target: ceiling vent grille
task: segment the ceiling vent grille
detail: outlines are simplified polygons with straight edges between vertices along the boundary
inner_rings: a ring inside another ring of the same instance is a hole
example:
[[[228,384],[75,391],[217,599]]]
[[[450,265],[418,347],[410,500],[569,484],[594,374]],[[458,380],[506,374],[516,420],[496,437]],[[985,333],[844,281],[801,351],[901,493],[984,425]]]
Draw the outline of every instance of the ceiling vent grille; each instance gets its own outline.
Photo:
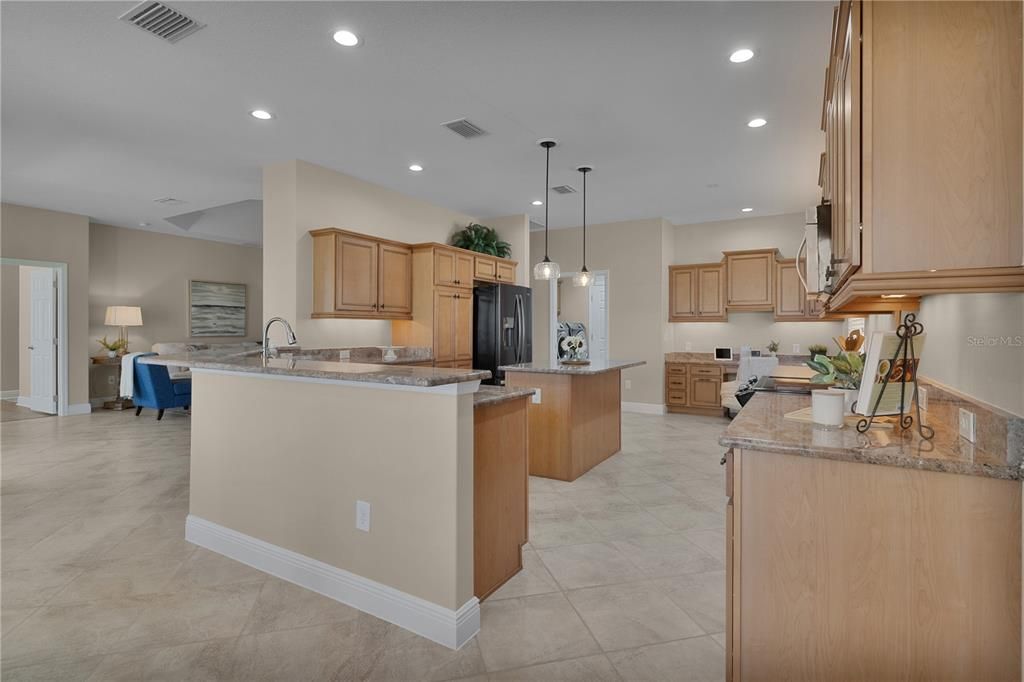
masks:
[[[567,194],[576,193],[577,191],[575,188],[569,185],[561,185],[550,188],[555,192],[559,194]]]
[[[478,126],[464,118],[440,124],[444,127],[466,139],[471,139],[482,136],[487,135],[487,132]]]
[[[152,200],[156,203],[163,205],[178,205],[186,203],[185,201],[176,198],[170,197],[163,197]]]
[[[157,1],[150,0],[142,2],[120,16],[120,20],[128,22],[156,36],[169,42],[174,43],[206,26],[183,14]]]

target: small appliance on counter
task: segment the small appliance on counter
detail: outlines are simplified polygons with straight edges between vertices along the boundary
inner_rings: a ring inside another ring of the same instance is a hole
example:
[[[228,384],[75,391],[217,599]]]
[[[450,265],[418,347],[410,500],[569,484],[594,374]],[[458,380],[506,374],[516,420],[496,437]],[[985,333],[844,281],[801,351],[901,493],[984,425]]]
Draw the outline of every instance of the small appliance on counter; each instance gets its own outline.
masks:
[[[715,347],[714,351],[715,355],[715,360],[720,361],[732,361],[733,357],[733,349],[730,347]]]
[[[504,385],[504,372],[498,369],[500,366],[532,362],[532,292],[530,288],[506,284],[477,285],[474,289],[474,315],[473,368],[490,371],[493,377],[483,383]]]

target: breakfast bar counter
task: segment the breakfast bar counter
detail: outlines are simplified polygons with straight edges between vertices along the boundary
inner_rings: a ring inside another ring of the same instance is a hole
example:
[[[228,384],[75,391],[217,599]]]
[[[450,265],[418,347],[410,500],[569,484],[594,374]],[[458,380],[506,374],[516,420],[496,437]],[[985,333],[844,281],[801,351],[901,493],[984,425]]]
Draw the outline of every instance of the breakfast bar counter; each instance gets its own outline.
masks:
[[[646,364],[642,361],[595,361],[587,365],[553,364],[538,362],[504,366],[506,387],[531,388],[537,390],[529,407],[529,473],[534,475],[571,482],[621,449],[621,370]]]

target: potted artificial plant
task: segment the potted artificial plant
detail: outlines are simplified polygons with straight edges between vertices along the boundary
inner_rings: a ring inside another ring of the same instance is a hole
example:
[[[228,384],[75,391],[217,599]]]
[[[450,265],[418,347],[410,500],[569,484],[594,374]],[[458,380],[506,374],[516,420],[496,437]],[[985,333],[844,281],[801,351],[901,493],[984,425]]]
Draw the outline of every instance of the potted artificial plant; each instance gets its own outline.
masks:
[[[452,246],[502,258],[509,258],[511,254],[511,245],[507,242],[501,240],[494,229],[477,223],[473,223],[453,235],[450,242]]]
[[[858,393],[863,372],[864,364],[864,357],[858,353],[850,351],[842,351],[831,358],[823,354],[816,355],[805,364],[817,372],[810,380],[813,384],[831,384],[833,389],[845,392],[844,403],[846,412],[851,413]]]

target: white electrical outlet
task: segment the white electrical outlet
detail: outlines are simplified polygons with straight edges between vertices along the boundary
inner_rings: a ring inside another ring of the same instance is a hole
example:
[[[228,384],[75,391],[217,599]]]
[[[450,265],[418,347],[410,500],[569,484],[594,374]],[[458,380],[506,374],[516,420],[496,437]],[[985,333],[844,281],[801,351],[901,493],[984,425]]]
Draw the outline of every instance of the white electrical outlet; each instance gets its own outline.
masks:
[[[800,354],[801,352],[800,347],[801,349],[800,344],[792,344],[792,353],[795,354]]]
[[[976,415],[967,409],[959,408],[959,435],[972,443],[976,441]]]
[[[624,383],[625,383],[625,388],[626,390],[630,390],[632,385],[630,379],[626,379]]]
[[[356,529],[367,532],[370,532],[371,514],[371,507],[369,503],[361,500],[357,500],[356,505]]]
[[[686,342],[685,345],[685,351],[689,352],[692,351],[692,343],[690,342]]]
[[[928,407],[928,394],[927,389],[919,386],[917,390],[918,390],[918,403],[922,411],[927,411]]]
[[[541,404],[542,400],[541,399],[541,388],[535,388],[534,391],[535,391],[531,398],[533,404]]]

